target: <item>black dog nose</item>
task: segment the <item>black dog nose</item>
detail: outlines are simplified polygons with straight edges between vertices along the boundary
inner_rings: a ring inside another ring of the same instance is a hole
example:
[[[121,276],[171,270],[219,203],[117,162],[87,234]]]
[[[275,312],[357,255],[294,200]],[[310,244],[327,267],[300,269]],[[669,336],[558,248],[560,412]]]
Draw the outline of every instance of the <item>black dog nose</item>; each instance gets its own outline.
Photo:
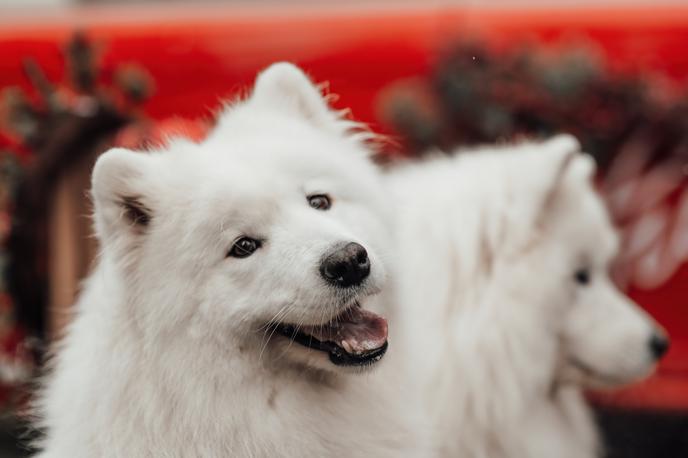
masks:
[[[321,264],[320,269],[321,275],[330,283],[339,287],[348,287],[358,285],[370,274],[370,262],[365,248],[359,244],[351,242],[327,255]]]
[[[653,356],[657,359],[661,358],[667,351],[669,347],[669,340],[666,336],[659,334],[654,333],[649,342],[650,350]]]

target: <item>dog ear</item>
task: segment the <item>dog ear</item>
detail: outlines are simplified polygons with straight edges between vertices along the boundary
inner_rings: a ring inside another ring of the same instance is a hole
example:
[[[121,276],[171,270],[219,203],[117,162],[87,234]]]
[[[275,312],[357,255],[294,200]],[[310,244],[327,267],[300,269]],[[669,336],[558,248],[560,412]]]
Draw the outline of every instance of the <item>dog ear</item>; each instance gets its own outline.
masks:
[[[582,154],[581,145],[574,136],[563,134],[554,137],[546,141],[541,145],[545,150],[543,154],[547,154],[545,170],[543,175],[544,181],[543,193],[538,205],[539,209],[536,213],[536,227],[544,226],[564,190],[564,186],[568,176],[575,170],[577,174],[581,174],[587,179],[591,179],[595,170],[594,162],[589,156]]]
[[[152,168],[150,155],[131,151],[121,148],[113,148],[100,156],[96,162],[92,175],[92,192],[95,208],[95,217],[96,231],[101,240],[124,239],[131,240],[145,233],[154,217],[153,211],[150,180],[145,180]]]
[[[256,104],[262,104],[284,110],[292,114],[299,116],[320,127],[325,127],[337,121],[337,114],[329,108],[328,104],[320,90],[301,69],[291,63],[281,62],[272,65],[257,76],[250,102]]]

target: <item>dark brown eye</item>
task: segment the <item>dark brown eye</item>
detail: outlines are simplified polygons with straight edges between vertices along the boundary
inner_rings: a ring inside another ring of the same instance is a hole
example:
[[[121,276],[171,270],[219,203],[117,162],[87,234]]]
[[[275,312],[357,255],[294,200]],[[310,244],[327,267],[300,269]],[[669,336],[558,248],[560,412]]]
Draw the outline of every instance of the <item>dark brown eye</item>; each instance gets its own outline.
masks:
[[[239,258],[245,258],[249,256],[255,252],[261,245],[260,241],[247,237],[241,237],[235,241],[233,245],[228,254],[228,256]]]
[[[318,210],[328,210],[331,206],[331,202],[329,196],[322,194],[314,195],[308,196],[308,202],[311,207]]]
[[[580,269],[575,272],[574,277],[576,282],[581,285],[586,285],[590,283],[590,273],[588,269]]]

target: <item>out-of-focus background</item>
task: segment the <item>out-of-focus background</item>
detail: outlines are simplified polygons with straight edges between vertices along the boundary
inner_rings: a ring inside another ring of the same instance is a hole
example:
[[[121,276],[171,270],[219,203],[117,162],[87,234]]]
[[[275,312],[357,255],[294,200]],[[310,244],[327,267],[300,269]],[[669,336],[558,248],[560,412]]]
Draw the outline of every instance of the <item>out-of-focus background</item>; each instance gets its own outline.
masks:
[[[96,252],[88,217],[90,209],[86,195],[93,158],[112,145],[143,148],[179,134],[198,139],[204,136],[222,99],[245,92],[257,72],[274,61],[289,60],[302,66],[316,81],[327,81],[338,108],[351,107],[354,116],[388,137],[380,161],[424,154],[427,150],[550,135],[562,131],[575,133],[601,166],[599,185],[624,236],[624,250],[615,274],[620,284],[668,329],[673,343],[657,374],[644,383],[614,394],[592,394],[611,458],[688,457],[688,4],[681,0],[551,2],[519,0],[444,2],[381,1],[373,2],[159,2],[78,0],[0,0],[0,413],[0,457],[26,456],[27,451],[19,446],[20,418],[27,401],[27,383],[36,373],[46,347],[69,319],[69,308]]]

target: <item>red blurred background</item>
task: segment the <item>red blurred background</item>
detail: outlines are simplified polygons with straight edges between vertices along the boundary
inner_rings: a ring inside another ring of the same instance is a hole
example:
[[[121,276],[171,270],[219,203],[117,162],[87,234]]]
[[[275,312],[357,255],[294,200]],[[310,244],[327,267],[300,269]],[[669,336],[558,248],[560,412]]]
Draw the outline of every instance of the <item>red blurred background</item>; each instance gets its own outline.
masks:
[[[300,65],[317,81],[328,81],[330,90],[339,96],[334,105],[339,108],[351,107],[353,116],[394,139],[400,136],[384,121],[380,104],[387,90],[399,81],[429,76],[449,46],[460,38],[479,36],[490,49],[503,50],[520,43],[545,44],[580,40],[593,44],[611,71],[658,75],[680,88],[688,85],[688,6],[493,8],[385,4],[374,6],[291,5],[278,8],[267,6],[144,6],[88,8],[60,12],[3,14],[0,20],[0,87],[19,86],[33,99],[39,98],[34,87],[28,82],[22,62],[29,55],[43,68],[47,79],[69,91],[63,50],[75,31],[82,31],[94,47],[101,72],[97,83],[104,88],[112,87],[118,65],[133,63],[146,69],[154,86],[154,94],[134,109],[147,122],[148,136],[161,137],[174,131],[201,138],[222,100],[246,91],[258,71],[275,61],[288,60]],[[629,282],[629,294],[666,326],[672,339],[672,347],[656,375],[644,383],[612,395],[595,395],[595,401],[616,409],[688,413],[688,314],[685,309],[688,296],[688,261],[651,286]],[[69,303],[77,287],[72,288],[47,307],[48,328],[60,327],[57,310]],[[25,150],[13,135],[0,133],[0,149]],[[679,199],[668,199],[669,221],[676,223]],[[131,132],[124,129],[115,141],[128,143]],[[390,146],[386,154],[404,154],[402,140],[399,147]],[[657,245],[674,226],[665,228],[652,243]],[[679,193],[688,188],[683,180]]]

